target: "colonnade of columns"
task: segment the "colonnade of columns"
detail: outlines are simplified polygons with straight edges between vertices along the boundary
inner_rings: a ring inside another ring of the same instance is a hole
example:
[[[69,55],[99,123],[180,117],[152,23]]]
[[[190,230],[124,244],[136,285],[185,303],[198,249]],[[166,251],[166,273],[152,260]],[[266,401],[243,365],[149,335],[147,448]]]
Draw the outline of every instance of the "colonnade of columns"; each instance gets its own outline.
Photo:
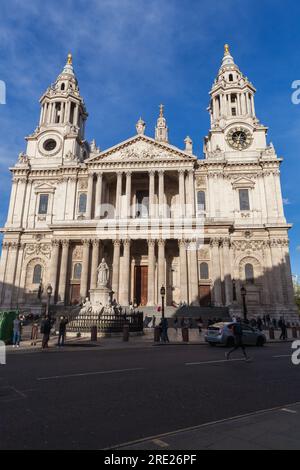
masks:
[[[166,203],[166,170],[154,170],[152,169],[148,171],[149,179],[149,217],[153,218],[157,216],[163,218],[167,216]],[[132,179],[134,172],[128,171],[117,171],[115,191],[115,218],[127,218],[131,215],[130,211],[132,199]],[[181,169],[178,171],[179,193],[179,202],[181,209],[181,216],[194,216],[196,207],[194,177],[194,169],[189,170]],[[103,180],[105,172],[93,172],[88,175],[86,219],[99,219],[101,215],[101,207],[103,203]],[[126,179],[125,188],[126,210],[122,212],[122,205],[121,203],[124,175]],[[158,179],[158,192],[156,195],[156,181]],[[158,211],[155,209],[158,204]],[[186,211],[186,204],[188,208]]]

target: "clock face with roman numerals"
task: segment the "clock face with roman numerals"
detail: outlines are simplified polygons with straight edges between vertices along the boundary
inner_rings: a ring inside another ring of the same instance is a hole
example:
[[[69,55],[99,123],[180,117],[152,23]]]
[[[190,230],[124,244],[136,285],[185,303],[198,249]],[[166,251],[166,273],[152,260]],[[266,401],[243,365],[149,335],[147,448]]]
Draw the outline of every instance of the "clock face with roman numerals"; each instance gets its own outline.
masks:
[[[248,129],[240,127],[236,127],[236,128],[231,129],[227,135],[226,139],[228,143],[233,149],[238,150],[244,150],[251,146],[253,139],[251,132]]]

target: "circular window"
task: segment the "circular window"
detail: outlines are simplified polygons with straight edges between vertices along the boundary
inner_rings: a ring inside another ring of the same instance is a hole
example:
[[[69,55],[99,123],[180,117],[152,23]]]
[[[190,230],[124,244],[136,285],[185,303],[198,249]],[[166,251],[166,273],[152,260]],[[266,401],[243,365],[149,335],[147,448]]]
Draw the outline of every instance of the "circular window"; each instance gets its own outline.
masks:
[[[43,146],[44,150],[48,151],[49,152],[53,151],[56,148],[57,144],[55,140],[53,139],[49,139],[47,140],[46,140]]]

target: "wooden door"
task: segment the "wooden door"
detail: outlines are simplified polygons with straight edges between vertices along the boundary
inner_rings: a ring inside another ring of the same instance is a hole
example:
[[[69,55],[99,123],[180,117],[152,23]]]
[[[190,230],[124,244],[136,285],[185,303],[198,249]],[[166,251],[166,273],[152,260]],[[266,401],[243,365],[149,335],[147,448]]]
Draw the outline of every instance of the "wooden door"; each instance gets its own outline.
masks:
[[[146,266],[136,266],[135,269],[135,300],[137,304],[142,306],[146,306],[148,301],[148,267]]]
[[[71,285],[70,294],[70,304],[72,305],[76,305],[80,303],[81,302],[80,289],[80,284],[73,284]]]
[[[200,285],[199,288],[199,296],[200,306],[206,307],[211,306],[211,287],[208,285]]]

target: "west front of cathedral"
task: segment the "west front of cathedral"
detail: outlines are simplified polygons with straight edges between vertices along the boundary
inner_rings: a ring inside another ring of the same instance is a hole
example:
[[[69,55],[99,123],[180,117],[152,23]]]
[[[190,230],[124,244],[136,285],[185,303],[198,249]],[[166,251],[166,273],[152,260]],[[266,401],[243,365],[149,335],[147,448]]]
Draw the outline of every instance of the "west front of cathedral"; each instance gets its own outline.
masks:
[[[27,148],[12,169],[12,187],[7,222],[2,230],[4,234],[0,267],[0,308],[20,308],[38,312],[47,298],[47,287],[51,286],[51,304],[69,306],[80,305],[97,286],[99,266],[102,261],[107,267],[108,286],[114,298],[124,307],[134,302],[142,308],[153,308],[161,303],[160,289],[166,287],[166,304],[175,308],[181,304],[204,307],[227,307],[231,313],[241,313],[243,304],[241,288],[245,288],[248,311],[254,315],[272,314],[276,316],[296,314],[290,262],[288,232],[291,227],[285,219],[280,180],[280,166],[283,160],[277,156],[273,145],[267,143],[267,128],[256,118],[254,86],[239,69],[226,45],[223,60],[210,94],[210,130],[205,140],[203,158],[199,159],[193,154],[193,141],[187,136],[182,150],[170,144],[164,106],[160,107],[154,138],[146,136],[146,126],[142,118],[136,123],[136,135],[102,152],[94,141],[89,144],[85,139],[85,127],[88,114],[78,86],[70,54],[63,71],[40,99],[41,113],[39,125],[32,135],[27,137]]]

